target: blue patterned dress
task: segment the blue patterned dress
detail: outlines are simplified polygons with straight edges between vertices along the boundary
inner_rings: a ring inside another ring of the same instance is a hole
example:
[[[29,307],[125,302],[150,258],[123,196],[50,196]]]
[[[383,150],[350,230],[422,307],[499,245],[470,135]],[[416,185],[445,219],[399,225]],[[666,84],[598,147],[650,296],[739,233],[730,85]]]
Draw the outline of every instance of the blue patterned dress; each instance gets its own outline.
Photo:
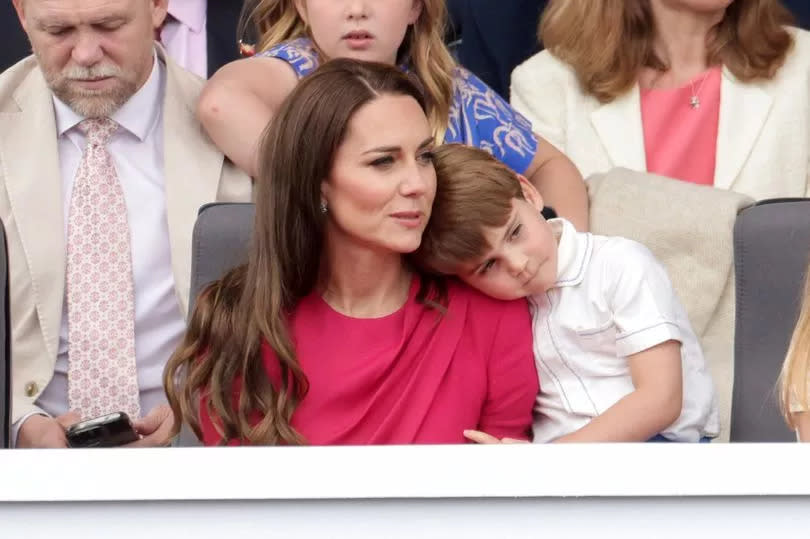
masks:
[[[453,95],[444,141],[448,143],[464,143],[488,151],[518,173],[525,173],[537,150],[537,140],[532,131],[530,122],[511,107],[508,103],[476,76],[462,67],[457,67],[454,72]],[[298,38],[272,47],[258,56],[279,58],[289,63],[300,79],[318,68],[320,61],[318,54],[309,38]]]

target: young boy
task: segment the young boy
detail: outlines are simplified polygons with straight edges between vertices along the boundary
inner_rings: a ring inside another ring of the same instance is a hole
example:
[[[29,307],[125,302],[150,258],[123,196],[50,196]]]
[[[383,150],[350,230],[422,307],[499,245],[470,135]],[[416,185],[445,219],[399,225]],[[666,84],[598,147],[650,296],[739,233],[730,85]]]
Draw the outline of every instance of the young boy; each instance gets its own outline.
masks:
[[[415,259],[428,270],[454,276],[488,295],[505,300],[527,297],[532,311],[535,358],[542,386],[535,404],[534,442],[707,441],[718,434],[719,425],[712,381],[696,337],[664,269],[644,246],[631,240],[580,233],[565,219],[544,220],[540,214],[543,202],[535,187],[484,151],[459,145],[447,145],[436,150],[437,191],[431,217]],[[471,431],[467,437],[477,442],[499,442],[488,434]]]

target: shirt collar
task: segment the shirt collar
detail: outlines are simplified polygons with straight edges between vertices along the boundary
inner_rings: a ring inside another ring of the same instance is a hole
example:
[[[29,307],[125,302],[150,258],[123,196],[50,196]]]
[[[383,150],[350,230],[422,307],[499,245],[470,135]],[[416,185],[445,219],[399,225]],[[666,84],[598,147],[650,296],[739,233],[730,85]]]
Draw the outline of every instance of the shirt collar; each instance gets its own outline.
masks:
[[[110,117],[125,129],[137,137],[140,141],[144,141],[157,120],[160,109],[162,105],[163,69],[161,62],[155,54],[152,69],[149,77],[140,89]],[[58,136],[61,136],[85,119],[54,95],[53,98]],[[144,111],[149,111],[145,115]]]
[[[582,282],[584,277],[586,264],[592,249],[592,235],[588,233],[578,233],[570,222],[561,218],[548,220],[555,235],[559,237],[558,244],[558,256],[557,281],[554,287],[574,286]]]
[[[206,20],[207,1],[203,0],[170,0],[168,9],[168,13],[184,25],[188,27],[195,33],[201,32],[204,28]],[[213,0],[217,2],[223,0]]]

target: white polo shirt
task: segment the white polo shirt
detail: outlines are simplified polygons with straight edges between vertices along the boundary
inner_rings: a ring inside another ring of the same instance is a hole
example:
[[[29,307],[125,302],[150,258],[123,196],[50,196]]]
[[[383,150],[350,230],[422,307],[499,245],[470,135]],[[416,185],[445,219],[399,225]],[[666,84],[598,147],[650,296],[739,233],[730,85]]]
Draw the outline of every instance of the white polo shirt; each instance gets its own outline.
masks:
[[[579,232],[565,219],[553,219],[548,221],[560,237],[558,251],[558,280],[546,293],[531,297],[535,360],[541,383],[541,391],[537,397],[533,429],[535,442],[548,442],[579,429],[634,390],[627,357],[669,340],[680,341],[683,369],[683,408],[679,419],[660,434],[673,441],[695,442],[704,437],[716,437],[719,432],[719,421],[713,385],[699,342],[675,293],[665,270],[648,249],[639,243],[624,238],[598,236]]]

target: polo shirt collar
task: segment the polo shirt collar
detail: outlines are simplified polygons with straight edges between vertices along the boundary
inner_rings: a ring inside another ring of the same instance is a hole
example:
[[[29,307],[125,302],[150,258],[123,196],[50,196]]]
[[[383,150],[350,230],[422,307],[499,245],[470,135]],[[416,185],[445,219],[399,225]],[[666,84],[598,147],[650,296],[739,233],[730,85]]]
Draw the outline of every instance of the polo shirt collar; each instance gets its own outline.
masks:
[[[592,235],[588,233],[579,233],[569,221],[561,218],[557,218],[547,221],[558,238],[558,262],[556,287],[573,286],[580,284],[584,278],[587,261],[592,249]]]

